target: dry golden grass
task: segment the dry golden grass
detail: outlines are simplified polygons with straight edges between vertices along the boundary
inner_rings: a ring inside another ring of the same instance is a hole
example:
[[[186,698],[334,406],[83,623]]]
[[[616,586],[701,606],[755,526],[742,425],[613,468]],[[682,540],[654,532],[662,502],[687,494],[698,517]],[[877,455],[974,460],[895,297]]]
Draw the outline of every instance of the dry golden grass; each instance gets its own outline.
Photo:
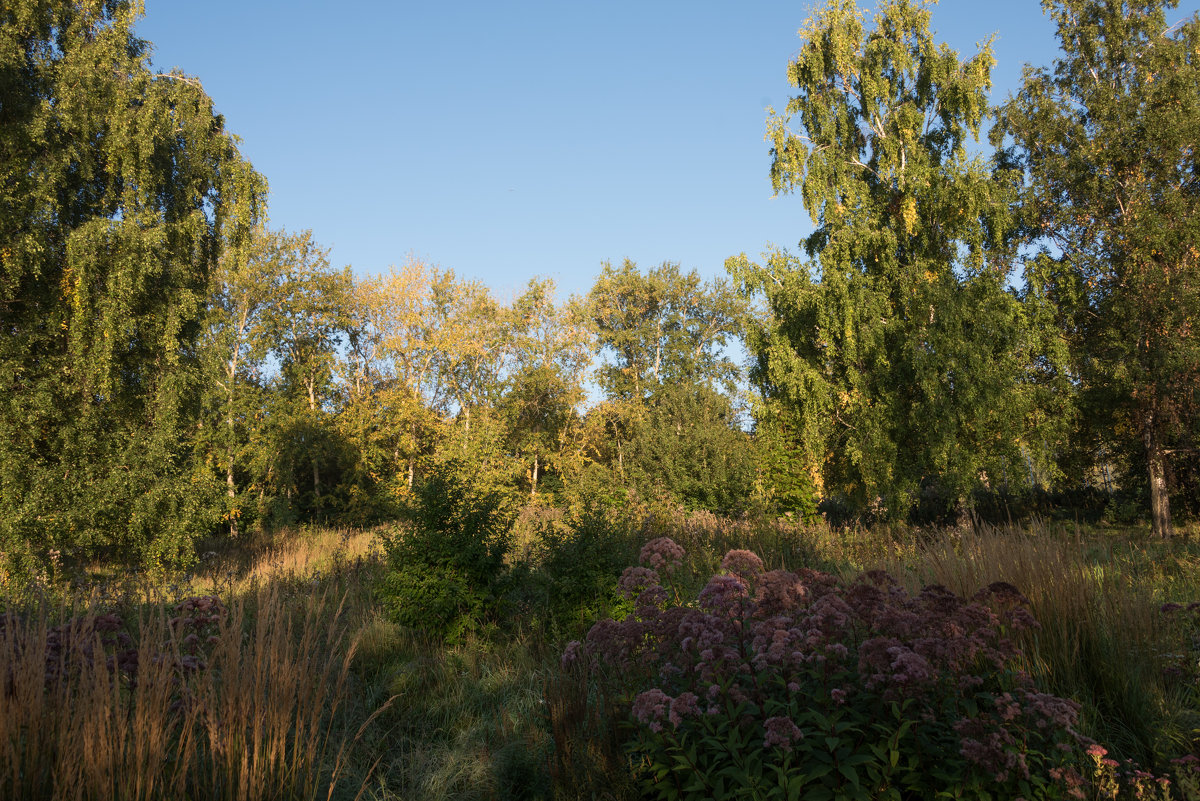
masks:
[[[378,560],[382,555],[382,547],[377,532],[372,529],[321,529],[281,532],[265,543],[250,542],[240,551],[229,551],[223,555],[212,553],[205,554],[189,586],[196,592],[219,592],[223,595],[241,595],[259,586],[281,581],[317,581],[328,574]]]
[[[165,610],[147,613],[128,628],[137,640],[137,674],[125,670],[101,648],[96,631],[85,622],[72,630],[80,648],[56,649],[49,615],[10,616],[0,637],[0,784],[6,797],[25,799],[132,799],[217,798],[233,800],[326,798],[338,783],[352,734],[337,731],[334,721],[349,692],[349,671],[356,644],[345,642],[339,606],[320,595],[289,604],[273,591],[264,590],[232,603],[202,647],[203,668],[186,669],[189,644],[181,641]]]

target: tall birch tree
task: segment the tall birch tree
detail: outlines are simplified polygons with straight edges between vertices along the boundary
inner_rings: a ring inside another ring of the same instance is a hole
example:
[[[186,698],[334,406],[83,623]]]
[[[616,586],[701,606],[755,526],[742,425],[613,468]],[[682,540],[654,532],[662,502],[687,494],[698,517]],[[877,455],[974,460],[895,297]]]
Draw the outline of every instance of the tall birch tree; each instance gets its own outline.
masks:
[[[222,251],[246,235],[256,220],[266,185],[243,158],[197,78],[152,69],[148,44],[132,33],[142,4],[128,0],[11,0],[0,8],[0,550],[10,554],[56,550],[86,558],[102,553],[139,557],[152,566],[188,558],[191,538],[208,531],[221,491],[194,454],[201,375],[196,345],[202,326],[210,273]]]
[[[1200,215],[1200,18],[1195,16],[1170,26],[1165,12],[1178,4],[1161,0],[1049,0],[1042,5],[1056,25],[1062,53],[1049,68],[1027,68],[1020,91],[1004,106],[994,138],[1010,135],[1016,142],[1011,154],[1031,179],[1025,209],[1042,251],[1031,272],[1031,281],[1056,303],[1084,404],[1109,419],[1111,433],[1120,428],[1136,433],[1144,460],[1154,534],[1164,538],[1172,532],[1168,478],[1172,453],[1194,446],[1200,432],[1196,390],[1200,382]]]
[[[1028,460],[1046,461],[1041,437],[1028,430],[1036,415],[1031,367],[1042,345],[1027,323],[1025,308],[1010,287],[1013,182],[967,148],[987,116],[992,58],[990,43],[966,60],[933,38],[928,7],[903,0],[881,2],[871,28],[852,0],[832,0],[801,29],[802,46],[787,74],[797,91],[782,114],[772,112],[768,124],[773,188],[779,193],[798,191],[815,227],[802,244],[806,259],[779,250],[759,266],[740,256],[727,264],[745,292],[765,298],[768,313],[749,333],[755,361],[752,377],[796,438],[824,494],[889,517],[903,517],[928,493],[962,512],[973,489],[1015,483],[1028,474]]]

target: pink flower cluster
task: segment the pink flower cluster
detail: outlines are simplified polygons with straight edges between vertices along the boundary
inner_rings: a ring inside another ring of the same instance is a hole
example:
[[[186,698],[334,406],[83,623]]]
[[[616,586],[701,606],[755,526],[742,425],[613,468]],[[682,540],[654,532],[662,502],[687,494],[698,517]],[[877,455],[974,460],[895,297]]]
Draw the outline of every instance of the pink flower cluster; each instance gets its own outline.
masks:
[[[958,741],[961,756],[998,782],[1027,780],[1031,769],[1026,757],[1032,736],[1038,746],[1076,754],[1085,742],[1075,729],[1079,705],[1035,691],[1018,666],[1019,653],[1011,636],[1037,625],[1022,594],[1009,583],[992,584],[968,600],[935,585],[913,595],[886,573],[874,570],[848,582],[815,570],[767,570],[752,551],[731,550],[722,561],[723,572],[711,577],[692,605],[670,605],[666,599],[679,596],[661,586],[660,570],[683,561],[683,550],[667,538],[658,538],[641,550],[645,567],[628,567],[620,582],[621,591],[635,602],[635,612],[622,621],[600,620],[583,641],[569,644],[563,664],[583,662],[607,679],[607,693],[633,699],[631,717],[655,734],[686,729],[691,721],[737,709],[738,725],[758,726],[764,747],[789,754],[805,736],[798,709],[820,707],[828,714],[855,707],[868,719],[890,704],[903,705],[907,717],[938,722]],[[1065,791],[1073,790],[1081,780],[1076,772],[1056,770]],[[961,699],[991,698],[980,708]]]
[[[679,568],[685,555],[684,549],[668,537],[660,537],[647,542],[640,551],[639,560],[654,570],[660,570],[670,574]]]

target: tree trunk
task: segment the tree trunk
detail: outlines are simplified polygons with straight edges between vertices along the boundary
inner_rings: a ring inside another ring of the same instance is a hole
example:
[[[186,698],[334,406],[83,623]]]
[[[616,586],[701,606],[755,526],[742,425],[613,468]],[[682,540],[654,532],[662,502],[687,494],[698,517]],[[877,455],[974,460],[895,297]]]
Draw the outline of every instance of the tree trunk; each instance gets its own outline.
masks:
[[[321,496],[319,470],[319,462],[314,456],[312,463],[312,475],[313,481],[314,499],[319,500]],[[312,411],[315,425],[317,403],[315,400],[315,378],[306,382],[310,412]]]
[[[238,359],[235,353],[228,366],[228,376],[227,430],[227,469],[226,473],[227,497],[233,500],[236,496],[236,489],[234,477],[234,457],[235,449],[234,445],[235,431],[234,413],[235,385]],[[235,539],[238,535],[238,526],[235,511],[231,503],[230,514],[230,533]]]
[[[539,457],[535,452],[531,477],[531,497],[536,495],[539,472]]]
[[[233,462],[233,450],[232,445],[228,448],[227,459],[227,470],[226,475],[227,495],[232,501],[236,496],[236,491],[234,479]],[[239,534],[235,507],[230,509],[230,533],[232,537],[236,538]]]
[[[1164,540],[1172,535],[1169,498],[1166,484],[1165,465],[1166,454],[1164,452],[1157,428],[1157,417],[1153,409],[1147,413],[1144,425],[1143,436],[1146,449],[1148,476],[1150,488],[1150,510],[1153,535]]]
[[[415,473],[415,461],[416,457],[415,453],[410,453],[407,459],[407,486],[410,492],[413,488]],[[412,440],[412,448],[417,448],[417,425],[415,419],[410,421],[410,432]]]

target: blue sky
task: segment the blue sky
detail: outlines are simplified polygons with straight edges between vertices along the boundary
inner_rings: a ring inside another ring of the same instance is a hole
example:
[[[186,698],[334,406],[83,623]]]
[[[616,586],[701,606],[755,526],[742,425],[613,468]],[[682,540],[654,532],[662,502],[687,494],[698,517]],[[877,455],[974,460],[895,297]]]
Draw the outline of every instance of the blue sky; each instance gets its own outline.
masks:
[[[337,266],[351,264],[358,276],[377,273],[412,254],[489,285],[507,300],[533,276],[551,276],[562,294],[587,292],[604,261],[632,258],[645,268],[669,260],[707,276],[723,275],[724,258],[744,251],[755,258],[770,244],[793,248],[810,226],[798,196],[771,197],[764,107],[783,108],[789,95],[785,66],[801,45],[796,33],[811,9],[807,3],[642,0],[638,2],[416,2],[276,0],[146,0],[146,14],[136,31],[154,44],[154,63],[160,70],[175,67],[200,78],[232,132],[243,138],[242,151],[271,184],[271,225],[295,230],[311,228]],[[1048,64],[1057,51],[1052,28],[1035,0],[988,3],[946,0],[932,11],[937,36],[964,54],[995,33],[994,99],[1016,88],[1023,63]],[[1196,10],[1194,0],[1170,15],[1172,21]]]

